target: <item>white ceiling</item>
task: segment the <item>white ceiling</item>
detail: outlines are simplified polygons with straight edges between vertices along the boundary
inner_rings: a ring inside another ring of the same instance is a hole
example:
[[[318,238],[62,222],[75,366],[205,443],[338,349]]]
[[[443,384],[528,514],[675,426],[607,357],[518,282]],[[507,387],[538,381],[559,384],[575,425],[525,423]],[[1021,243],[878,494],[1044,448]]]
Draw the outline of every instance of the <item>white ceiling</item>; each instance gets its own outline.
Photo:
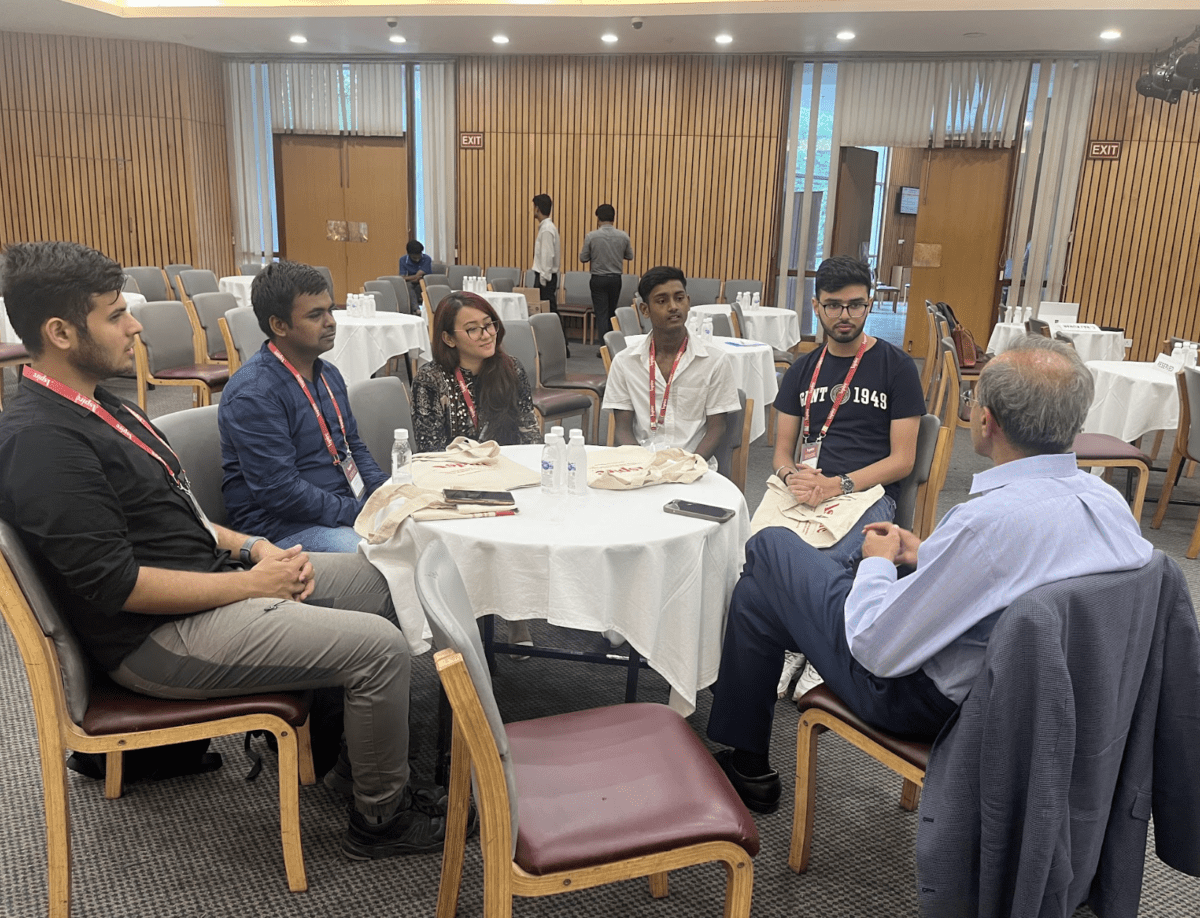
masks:
[[[1155,5],[1174,9],[1082,9],[1087,0],[1058,0],[1074,9],[1047,10],[1044,3],[996,0],[989,6],[1009,6],[1008,10],[963,10],[964,3],[942,3],[958,9],[894,12],[901,3],[872,0],[843,0],[839,2],[729,2],[664,5],[561,4],[548,16],[546,5],[381,5],[346,16],[348,6],[304,7],[304,16],[294,9],[204,10],[202,15],[145,16],[141,9],[124,18],[57,0],[2,0],[0,27],[6,30],[176,42],[226,54],[391,54],[553,54],[763,52],[810,54],[955,54],[1051,51],[1150,51],[1163,48],[1200,25],[1200,5],[1193,0],[1159,0]],[[1098,33],[1107,28],[1120,28],[1123,38],[1114,42],[1101,41]],[[718,47],[713,37],[722,30],[735,37],[732,44]],[[845,28],[857,33],[854,42],[839,42],[834,35]],[[495,33],[507,34],[511,43],[501,48],[490,41]],[[289,42],[289,35],[303,33],[310,39],[303,47]],[[620,37],[612,46],[599,41],[605,30]],[[399,27],[390,30],[384,18],[394,12],[400,19]],[[390,44],[387,37],[398,32],[407,39],[404,45]],[[634,31],[630,19],[641,14],[645,27]]]

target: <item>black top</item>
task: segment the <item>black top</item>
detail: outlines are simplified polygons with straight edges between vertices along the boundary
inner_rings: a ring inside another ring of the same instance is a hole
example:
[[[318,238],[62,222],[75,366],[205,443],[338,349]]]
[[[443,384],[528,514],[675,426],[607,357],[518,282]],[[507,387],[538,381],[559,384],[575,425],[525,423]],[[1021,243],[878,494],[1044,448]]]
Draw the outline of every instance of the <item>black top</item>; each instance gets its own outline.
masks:
[[[457,437],[464,436],[482,442],[496,437],[489,431],[486,419],[478,417],[479,390],[477,377],[468,370],[463,370],[464,381],[477,407],[477,419],[483,422],[482,428],[474,424],[453,371],[447,371],[435,363],[428,363],[419,370],[412,382],[412,409],[415,443],[414,452],[441,452]],[[517,399],[515,414],[518,430],[516,439],[502,438],[497,441],[499,445],[534,444],[543,442],[543,436],[534,413],[531,387],[523,366],[509,355],[515,367],[517,378]]]
[[[926,409],[918,372],[911,358],[886,341],[876,338],[876,343],[865,352],[851,384],[851,394],[841,405],[822,444],[818,463],[824,475],[848,474],[885,458],[891,454],[890,425],[892,420],[923,415]],[[809,441],[817,439],[832,406],[831,388],[843,383],[854,358],[826,354],[815,389],[810,414]],[[824,348],[818,348],[795,361],[783,377],[775,403],[776,409],[785,414],[802,417],[804,403],[815,366]],[[899,482],[885,485],[885,492],[895,500],[899,491]]]
[[[186,616],[152,615],[121,611],[136,583],[140,566],[202,572],[238,569],[201,523],[188,497],[176,487],[160,464],[84,408],[22,378],[16,399],[0,416],[0,516],[16,528],[62,598],[61,605],[86,650],[107,671],[111,671],[158,626]],[[178,463],[134,416],[140,410],[98,387],[95,399],[178,472]]]

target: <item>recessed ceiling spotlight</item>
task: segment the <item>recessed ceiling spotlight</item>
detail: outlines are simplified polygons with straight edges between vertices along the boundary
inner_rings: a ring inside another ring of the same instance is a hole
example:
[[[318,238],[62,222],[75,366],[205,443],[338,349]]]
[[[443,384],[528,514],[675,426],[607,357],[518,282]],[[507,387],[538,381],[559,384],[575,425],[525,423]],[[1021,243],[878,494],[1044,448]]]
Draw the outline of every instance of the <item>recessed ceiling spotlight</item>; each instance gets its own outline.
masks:
[[[1106,29],[1105,31],[1101,32],[1099,37],[1103,40],[1108,41],[1112,41],[1120,38],[1122,34],[1120,30],[1116,29]]]
[[[290,42],[297,44],[303,44],[307,43],[307,38],[303,35],[296,34],[290,37]]]
[[[719,44],[725,45],[729,44],[733,41],[733,37],[725,32],[715,37],[715,41]]]
[[[836,38],[840,41],[849,41],[855,39],[856,35],[853,31],[847,30],[843,30],[836,33]]]
[[[601,40],[606,43],[610,44],[618,42],[618,36],[610,32],[611,33],[606,33],[601,36]]]
[[[509,43],[509,38],[504,35],[496,35],[492,37],[492,42],[499,45],[503,45]]]
[[[973,38],[978,37],[985,37],[986,33],[979,31],[971,31],[966,33],[963,33],[963,37],[969,37]]]
[[[405,37],[401,35],[393,35],[389,37],[389,42],[396,44],[404,44],[406,41]]]

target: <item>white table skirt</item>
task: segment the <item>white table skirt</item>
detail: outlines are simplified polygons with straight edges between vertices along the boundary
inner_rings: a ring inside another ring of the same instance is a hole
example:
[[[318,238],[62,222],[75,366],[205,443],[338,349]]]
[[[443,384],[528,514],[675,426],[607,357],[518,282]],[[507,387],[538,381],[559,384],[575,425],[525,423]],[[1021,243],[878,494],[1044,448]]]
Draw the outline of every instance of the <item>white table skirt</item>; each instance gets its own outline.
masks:
[[[768,407],[772,405],[778,392],[773,349],[766,344],[733,338],[714,337],[713,341],[718,350],[731,358],[735,386],[745,392],[748,399],[754,399],[754,409],[751,423],[750,440],[754,440],[766,432],[766,416]],[[632,347],[645,338],[644,334],[626,337],[627,346]]]
[[[986,352],[997,356],[1012,347],[1015,341],[1027,334],[1024,324],[1000,322],[994,326],[986,347]]]
[[[220,278],[218,282],[219,291],[233,295],[237,301],[239,306],[251,307],[251,286],[255,278],[253,276],[236,275]]]
[[[496,311],[502,321],[524,320],[529,318],[528,305],[525,296],[520,294],[487,291],[479,295],[488,301]]]
[[[403,355],[418,348],[427,360],[432,357],[427,323],[421,316],[382,312],[369,317],[352,317],[338,310],[335,345],[323,358],[337,366],[348,386],[368,379],[375,372],[386,365],[391,358]]]
[[[18,343],[20,340],[8,319],[7,312],[4,306],[4,299],[0,296],[0,343]]]
[[[743,309],[746,327],[742,329],[743,335],[750,340],[762,342],[781,350],[788,350],[802,340],[798,316],[793,310],[771,307]],[[703,314],[721,314],[730,317],[732,309],[729,303],[696,305],[691,307],[691,311]]]
[[[542,619],[559,626],[595,632],[613,629],[621,634],[671,686],[671,705],[686,715],[694,711],[697,692],[717,679],[727,607],[744,559],[744,545],[749,533],[749,515],[741,492],[723,476],[709,473],[690,485],[671,484],[624,492],[592,490],[583,498],[550,499],[538,487],[514,491],[519,515],[512,517],[416,523],[407,521],[392,539],[380,545],[361,544],[361,550],[388,580],[400,623],[415,654],[427,649],[429,630],[415,593],[413,575],[420,552],[433,541],[444,542],[459,567],[476,615],[495,614],[509,620]],[[723,525],[665,513],[662,506],[675,497],[735,509],[736,517]],[[538,468],[542,446],[503,447],[503,454],[530,468]]]
[[[1119,362],[1125,360],[1124,332],[1100,330],[1069,330],[1060,328],[1057,333],[1070,339],[1080,357],[1085,363],[1093,361]]]
[[[1128,443],[1149,432],[1165,429],[1174,431],[1178,425],[1179,405],[1178,392],[1174,374],[1158,368],[1153,362],[1093,361],[1086,363],[1095,380],[1095,397],[1084,424],[1084,432],[1110,434]]]

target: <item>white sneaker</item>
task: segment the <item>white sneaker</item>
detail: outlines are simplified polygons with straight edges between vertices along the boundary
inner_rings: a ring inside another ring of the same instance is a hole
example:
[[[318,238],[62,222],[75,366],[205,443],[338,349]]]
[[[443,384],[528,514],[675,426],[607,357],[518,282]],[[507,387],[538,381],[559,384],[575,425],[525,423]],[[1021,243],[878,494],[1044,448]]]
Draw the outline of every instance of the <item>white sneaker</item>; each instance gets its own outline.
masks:
[[[785,659],[778,686],[777,693],[777,698],[784,698],[791,683],[797,673],[805,666],[806,658],[803,654],[791,651],[785,651]]]
[[[797,701],[806,693],[811,689],[823,683],[823,679],[810,661],[805,667],[798,680],[793,695],[793,700]]]
[[[618,632],[612,629],[603,631],[603,635],[609,644],[611,649],[616,649],[625,643],[625,638]]]

